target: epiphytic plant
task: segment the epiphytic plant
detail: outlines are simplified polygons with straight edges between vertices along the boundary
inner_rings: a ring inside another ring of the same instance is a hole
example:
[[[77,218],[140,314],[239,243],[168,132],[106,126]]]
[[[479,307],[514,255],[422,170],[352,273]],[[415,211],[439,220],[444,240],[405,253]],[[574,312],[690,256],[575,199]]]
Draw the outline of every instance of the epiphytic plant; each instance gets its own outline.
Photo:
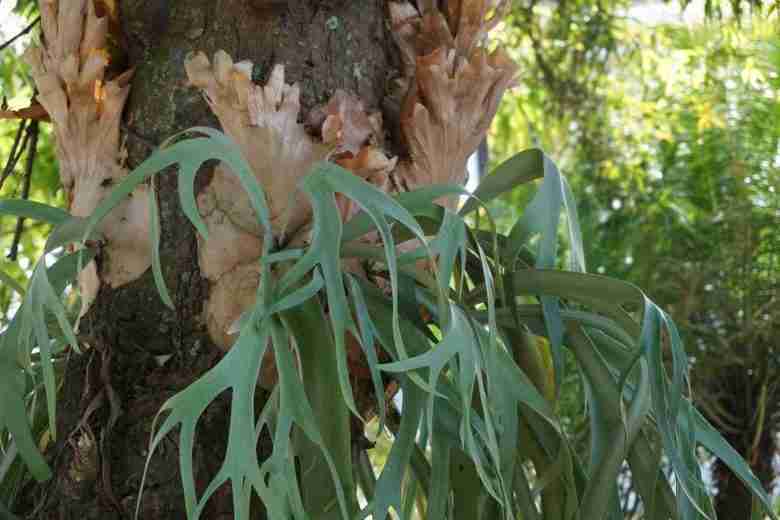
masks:
[[[390,510],[408,519],[414,510],[427,518],[588,519],[621,517],[615,479],[627,461],[648,519],[695,518],[713,514],[694,451],[699,443],[729,464],[768,509],[768,499],[745,464],[692,407],[687,395],[687,361],[673,322],[635,286],[586,272],[571,190],[550,159],[538,150],[523,151],[502,165],[470,196],[460,185],[467,159],[484,135],[501,96],[513,78],[515,67],[502,51],[486,52],[483,38],[504,7],[484,0],[464,0],[418,11],[408,3],[390,3],[390,13],[405,58],[400,123],[410,157],[391,160],[382,148],[381,120],[352,95],[341,91],[309,117],[314,137],[298,121],[298,91],[277,65],[264,87],[251,82],[251,65],[218,52],[212,62],[198,53],[185,62],[191,84],[202,89],[227,135],[210,128],[191,128],[192,138],[177,136],[110,188],[103,181],[79,194],[87,178],[108,179],[117,171],[118,141],[80,160],[94,169],[73,168],[72,214],[15,200],[0,202],[0,213],[47,219],[57,225],[46,251],[74,243],[78,249],[48,268],[45,255],[35,268],[21,308],[0,338],[0,437],[8,445],[0,469],[19,454],[37,479],[49,476],[24,408],[43,379],[52,436],[56,396],[52,352],[62,342],[51,335],[47,316],[54,314],[63,337],[78,349],[78,343],[59,295],[99,249],[127,243],[119,222],[143,222],[132,227],[134,255],[152,267],[162,299],[173,306],[161,274],[157,206],[147,180],[177,167],[181,208],[198,231],[200,267],[212,285],[206,316],[213,341],[226,352],[213,368],[162,406],[149,457],[176,428],[187,516],[198,519],[211,496],[229,481],[236,519],[250,518],[253,496],[259,497],[269,518],[385,518]],[[117,109],[103,104],[113,83],[99,81],[99,22],[82,0],[80,15],[42,3],[47,49],[31,56],[59,137],[62,157],[74,146],[93,147],[93,139],[69,144],[71,123],[95,125]],[[228,390],[230,405],[228,442],[222,466],[199,495],[193,477],[193,449],[198,420],[209,405]],[[578,459],[556,414],[556,402],[568,351],[580,369],[591,421],[591,460]],[[540,190],[513,229],[486,231],[470,223],[469,215],[500,194],[540,178]],[[377,477],[363,448],[354,451],[351,419],[374,416],[395,435],[388,458]],[[562,213],[568,222],[571,270],[557,270],[557,235]],[[202,164],[220,161],[207,187],[196,196],[194,179]],[[387,411],[396,389],[402,392],[400,421]],[[273,440],[272,454],[261,458],[256,447],[262,435]],[[255,408],[258,383],[271,391],[261,410]],[[94,281],[113,283],[110,272],[91,267]],[[664,456],[675,474],[671,480],[659,470]],[[458,212],[456,202],[463,194],[471,198]]]

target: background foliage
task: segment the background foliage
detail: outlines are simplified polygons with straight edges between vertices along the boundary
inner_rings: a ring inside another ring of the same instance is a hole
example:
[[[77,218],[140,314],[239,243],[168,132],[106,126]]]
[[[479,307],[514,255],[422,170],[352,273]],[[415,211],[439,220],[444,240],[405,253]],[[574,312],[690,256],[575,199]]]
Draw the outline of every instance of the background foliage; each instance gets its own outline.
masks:
[[[560,158],[579,197],[586,254],[594,270],[634,281],[671,312],[680,325],[693,361],[693,389],[699,405],[761,474],[766,486],[771,488],[778,401],[772,381],[777,378],[773,343],[778,324],[778,234],[773,231],[780,223],[779,173],[780,104],[778,94],[778,24],[776,16],[752,16],[693,24],[647,25],[646,21],[633,18],[629,3],[596,6],[589,2],[573,2],[568,12],[537,7],[519,11],[504,35],[518,48],[517,56],[526,66],[523,81],[497,118],[491,142],[494,157],[502,157],[512,148],[539,143]],[[505,215],[512,215],[528,196],[521,193],[506,200]]]

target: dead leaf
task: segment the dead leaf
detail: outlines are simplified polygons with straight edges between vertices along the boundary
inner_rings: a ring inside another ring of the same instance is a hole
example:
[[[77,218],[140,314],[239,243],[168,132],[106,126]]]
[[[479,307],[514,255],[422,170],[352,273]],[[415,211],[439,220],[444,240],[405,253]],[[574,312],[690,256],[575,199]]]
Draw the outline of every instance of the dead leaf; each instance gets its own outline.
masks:
[[[367,142],[374,132],[373,126],[362,101],[355,95],[339,89],[334,94],[326,105],[313,109],[309,117],[309,125],[321,131],[322,139],[326,145],[333,146],[336,154],[348,152],[356,156],[363,145]]]
[[[488,32],[500,18],[505,3],[488,0],[461,0],[448,2],[445,13],[433,7],[416,17],[409,2],[392,2],[390,9],[394,31],[405,55],[408,91],[401,107],[400,118],[401,132],[409,151],[409,160],[400,164],[395,174],[400,184],[410,189],[425,185],[450,183],[463,184],[466,176],[466,162],[484,137],[494,116],[503,93],[512,83],[517,68],[502,48],[489,53],[483,43]],[[454,206],[454,200],[445,205]],[[410,55],[414,55],[413,65]]]
[[[191,84],[202,89],[210,106],[227,134],[238,144],[258,180],[265,190],[271,213],[273,231],[276,236],[292,235],[307,223],[311,215],[309,203],[297,188],[298,181],[307,174],[315,163],[328,157],[328,148],[306,133],[302,124],[297,123],[300,107],[298,86],[284,81],[284,66],[275,66],[265,86],[254,85],[251,80],[252,63],[247,61],[236,63],[223,51],[217,51],[212,64],[202,52],[186,57],[185,67]],[[253,213],[249,215],[233,215],[238,219],[255,218]]]
[[[111,80],[104,78],[109,59],[106,48],[109,17],[98,17],[93,0],[69,0],[66,9],[55,0],[39,0],[45,45],[29,47],[23,56],[31,67],[38,92],[37,99],[41,107],[49,116],[53,125],[61,181],[66,193],[71,214],[84,217],[89,215],[127,173],[121,165],[120,130],[121,114],[129,92],[131,69]],[[138,278],[151,264],[146,186],[141,186],[106,217],[99,230],[106,239],[105,257],[100,274],[96,269],[87,269],[81,278],[83,313],[97,292],[101,281],[116,287]]]

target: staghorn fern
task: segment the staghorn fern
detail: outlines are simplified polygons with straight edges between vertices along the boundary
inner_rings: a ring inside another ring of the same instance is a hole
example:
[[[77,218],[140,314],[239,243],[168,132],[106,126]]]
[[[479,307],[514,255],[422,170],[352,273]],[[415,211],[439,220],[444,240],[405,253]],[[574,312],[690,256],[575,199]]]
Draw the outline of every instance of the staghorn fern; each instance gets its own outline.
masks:
[[[715,516],[693,451],[700,444],[728,464],[770,513],[770,501],[745,463],[690,404],[687,387],[687,360],[675,327],[667,315],[631,284],[586,273],[573,198],[565,179],[541,151],[531,150],[516,155],[487,177],[458,215],[432,202],[464,193],[459,186],[436,186],[391,197],[334,164],[320,162],[300,184],[315,213],[311,243],[298,250],[273,250],[272,240],[265,241],[256,304],[238,321],[238,340],[214,368],[163,405],[149,454],[178,425],[180,461],[188,518],[196,519],[217,487],[231,481],[235,519],[249,519],[251,497],[257,494],[271,519],[385,517],[390,509],[407,519],[415,508],[426,519],[518,518],[551,520],[621,518],[616,479],[627,460],[648,519],[691,519]],[[0,479],[22,460],[36,479],[47,479],[50,473],[37,448],[41,427],[31,428],[26,409],[34,409],[41,381],[45,390],[52,436],[56,400],[53,346],[65,341],[78,346],[59,295],[90,258],[91,249],[83,248],[48,267],[43,256],[35,268],[21,306],[0,340],[0,435],[3,445]],[[233,143],[214,129],[196,128],[202,137],[180,140],[156,152],[123,180],[87,220],[28,203],[0,200],[0,213],[39,218],[58,224],[45,251],[73,242],[84,246],[101,219],[138,186],[171,165],[178,165],[181,203],[186,215],[204,237],[208,234],[197,210],[193,184],[200,165],[217,158],[239,177],[263,228],[270,233],[270,218],[263,191]],[[352,461],[349,415],[360,412],[353,398],[345,342],[348,332],[366,353],[380,424],[388,423],[382,374],[396,379],[403,393],[402,412],[386,464],[377,477],[363,453]],[[223,464],[203,494],[197,497],[192,473],[195,426],[207,405],[230,389],[229,441]],[[575,454],[555,410],[563,374],[565,349],[571,350],[585,384],[591,430],[591,448],[587,462]],[[517,224],[507,233],[483,230],[468,224],[468,214],[506,191],[541,178],[541,187]],[[279,381],[259,415],[253,407],[260,365],[268,348],[272,347]],[[160,275],[159,224],[155,204],[151,204],[152,269],[163,301],[172,303]],[[568,222],[570,271],[555,270],[558,232],[562,213]],[[372,279],[341,272],[344,257],[373,263]],[[343,224],[335,200],[337,192],[362,207],[362,213]],[[257,440],[265,430],[273,440],[273,453],[263,461],[257,457]],[[534,335],[549,339],[549,361],[529,338]],[[380,234],[380,245],[367,245],[356,240],[370,231]],[[659,468],[665,456],[675,475],[671,482]],[[396,244],[416,238],[417,249],[400,251]],[[61,333],[51,334],[47,316],[54,315]],[[378,344],[391,361],[379,362],[374,346]],[[359,486],[368,503],[361,508],[356,498]],[[671,352],[670,375],[662,350]],[[534,480],[523,468],[534,464]]]

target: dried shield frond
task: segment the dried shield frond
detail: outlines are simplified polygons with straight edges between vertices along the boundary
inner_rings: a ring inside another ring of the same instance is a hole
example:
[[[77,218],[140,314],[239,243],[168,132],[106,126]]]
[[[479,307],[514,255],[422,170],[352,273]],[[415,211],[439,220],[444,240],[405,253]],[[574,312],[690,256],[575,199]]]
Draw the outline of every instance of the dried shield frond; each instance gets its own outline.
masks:
[[[309,203],[298,190],[298,182],[308,174],[316,162],[330,158],[351,171],[377,185],[384,186],[396,163],[378,150],[376,143],[382,138],[381,117],[367,113],[360,98],[343,91],[337,91],[328,103],[312,111],[307,122],[322,139],[310,135],[298,121],[300,107],[298,86],[285,83],[283,65],[274,67],[266,84],[261,86],[251,82],[252,63],[247,61],[235,63],[224,51],[218,51],[212,62],[202,53],[193,54],[184,61],[190,83],[203,90],[206,99],[225,131],[238,145],[265,191],[271,214],[272,231],[277,239],[284,238],[286,242],[296,244],[306,239],[311,222],[311,209]],[[209,184],[198,197],[198,204],[209,231],[209,240],[199,238],[199,260],[202,273],[211,281],[211,295],[206,309],[208,326],[212,338],[221,348],[228,349],[236,338],[229,331],[243,312],[252,305],[259,280],[258,260],[262,253],[263,231],[246,194],[236,177],[223,166],[217,166]],[[356,211],[345,198],[339,200],[345,220]]]
[[[311,217],[310,205],[297,190],[297,183],[316,162],[327,157],[328,149],[305,132],[303,125],[298,123],[299,105],[298,86],[285,83],[283,66],[274,67],[266,86],[255,85],[251,80],[252,63],[247,61],[236,63],[222,50],[215,54],[213,63],[202,53],[193,54],[184,61],[190,82],[203,91],[207,101],[227,134],[237,143],[265,191],[271,213],[273,233],[278,237],[294,234],[305,228]],[[199,262],[202,273],[211,281],[211,294],[206,309],[208,329],[212,338],[219,347],[226,349],[236,340],[230,329],[243,312],[253,304],[259,280],[258,260],[262,253],[263,231],[247,195],[237,178],[222,164],[215,169],[210,183],[198,197],[198,204],[209,231],[209,240],[199,237]]]
[[[454,67],[454,52],[439,48],[431,54],[418,59],[416,90],[410,94],[401,116],[401,126],[411,158],[411,163],[404,166],[401,175],[405,182],[411,186],[447,183],[463,183],[465,176],[465,167],[468,157],[474,152],[485,135],[496,111],[502,94],[512,81],[515,66],[503,52],[499,51],[490,54],[479,48],[469,59]]]
[[[277,236],[293,234],[310,220],[310,209],[307,201],[297,190],[298,181],[309,172],[313,164],[328,157],[329,148],[307,134],[298,120],[300,106],[298,85],[287,84],[284,79],[284,66],[275,66],[265,86],[255,85],[251,80],[252,63],[247,61],[235,63],[225,51],[217,51],[212,64],[203,53],[194,54],[184,61],[190,83],[202,89],[210,106],[227,134],[237,143],[266,193],[271,213],[273,231]],[[245,206],[251,212],[247,200]]]
[[[233,344],[237,337],[234,325],[244,312],[256,302],[257,290],[260,280],[260,267],[259,262],[248,262],[237,266],[222,276],[219,282],[212,285],[205,311],[208,330],[213,341],[221,348],[226,350]]]
[[[386,192],[391,192],[389,177],[390,173],[396,168],[397,158],[389,158],[375,146],[364,146],[356,156],[347,156],[337,159],[336,163]],[[336,194],[336,201],[342,215],[342,219],[346,222],[360,210],[359,206],[349,198]]]
[[[356,156],[363,145],[367,143],[374,131],[371,121],[362,101],[355,95],[339,89],[334,94],[327,104],[316,108],[309,114],[309,126],[320,129],[323,142],[333,148],[336,155],[346,152]]]
[[[462,0],[458,1],[450,1],[446,3],[445,15],[452,33],[455,38],[455,45],[459,56],[469,56],[477,45],[486,38],[488,32],[502,19],[510,5],[508,0]]]
[[[507,0],[453,0],[445,2],[442,8],[430,6],[419,11],[407,1],[394,1],[389,3],[389,14],[395,38],[399,45],[405,72],[410,75],[416,65],[416,58],[429,54],[438,48],[455,49],[458,60],[468,58],[478,46],[484,42],[488,33],[505,15],[510,5]]]
[[[53,124],[61,181],[67,194],[71,215],[86,217],[106,198],[114,185],[127,174],[121,164],[120,131],[121,114],[128,95],[132,70],[106,81],[105,73],[108,62],[106,47],[108,19],[97,17],[92,0],[72,0],[63,5],[55,0],[40,0],[40,6],[44,45],[30,47],[25,54],[38,90],[38,100],[48,113]],[[148,205],[145,187],[140,187],[102,222],[99,229],[106,239],[105,258],[99,276],[100,280],[83,278],[96,276],[97,269],[86,269],[82,278],[84,310],[93,299],[101,280],[113,286],[120,286],[140,276],[151,264],[149,241]]]
[[[467,159],[474,152],[485,135],[494,116],[503,93],[511,84],[517,68],[502,48],[489,53],[482,44],[486,34],[500,16],[503,6],[487,0],[460,0],[447,2],[443,11],[433,7],[416,16],[409,2],[391,3],[390,10],[394,31],[407,63],[414,53],[414,63],[406,67],[408,89],[400,114],[400,128],[409,152],[409,161],[401,163],[396,173],[400,185],[411,188],[433,184],[464,183]]]
[[[258,259],[262,252],[262,236],[258,219],[246,217],[252,214],[249,202],[241,199],[246,198],[244,190],[237,178],[221,164],[215,170],[210,187],[197,197],[198,205],[209,232],[208,241],[199,236],[199,263],[202,274],[211,281],[217,281],[226,273],[235,269],[240,265]]]
[[[416,47],[416,38],[420,31],[421,18],[419,13],[416,8],[409,2],[390,2],[388,8],[393,34],[401,52],[401,56],[404,74],[408,76],[412,75],[415,67],[417,54]]]

